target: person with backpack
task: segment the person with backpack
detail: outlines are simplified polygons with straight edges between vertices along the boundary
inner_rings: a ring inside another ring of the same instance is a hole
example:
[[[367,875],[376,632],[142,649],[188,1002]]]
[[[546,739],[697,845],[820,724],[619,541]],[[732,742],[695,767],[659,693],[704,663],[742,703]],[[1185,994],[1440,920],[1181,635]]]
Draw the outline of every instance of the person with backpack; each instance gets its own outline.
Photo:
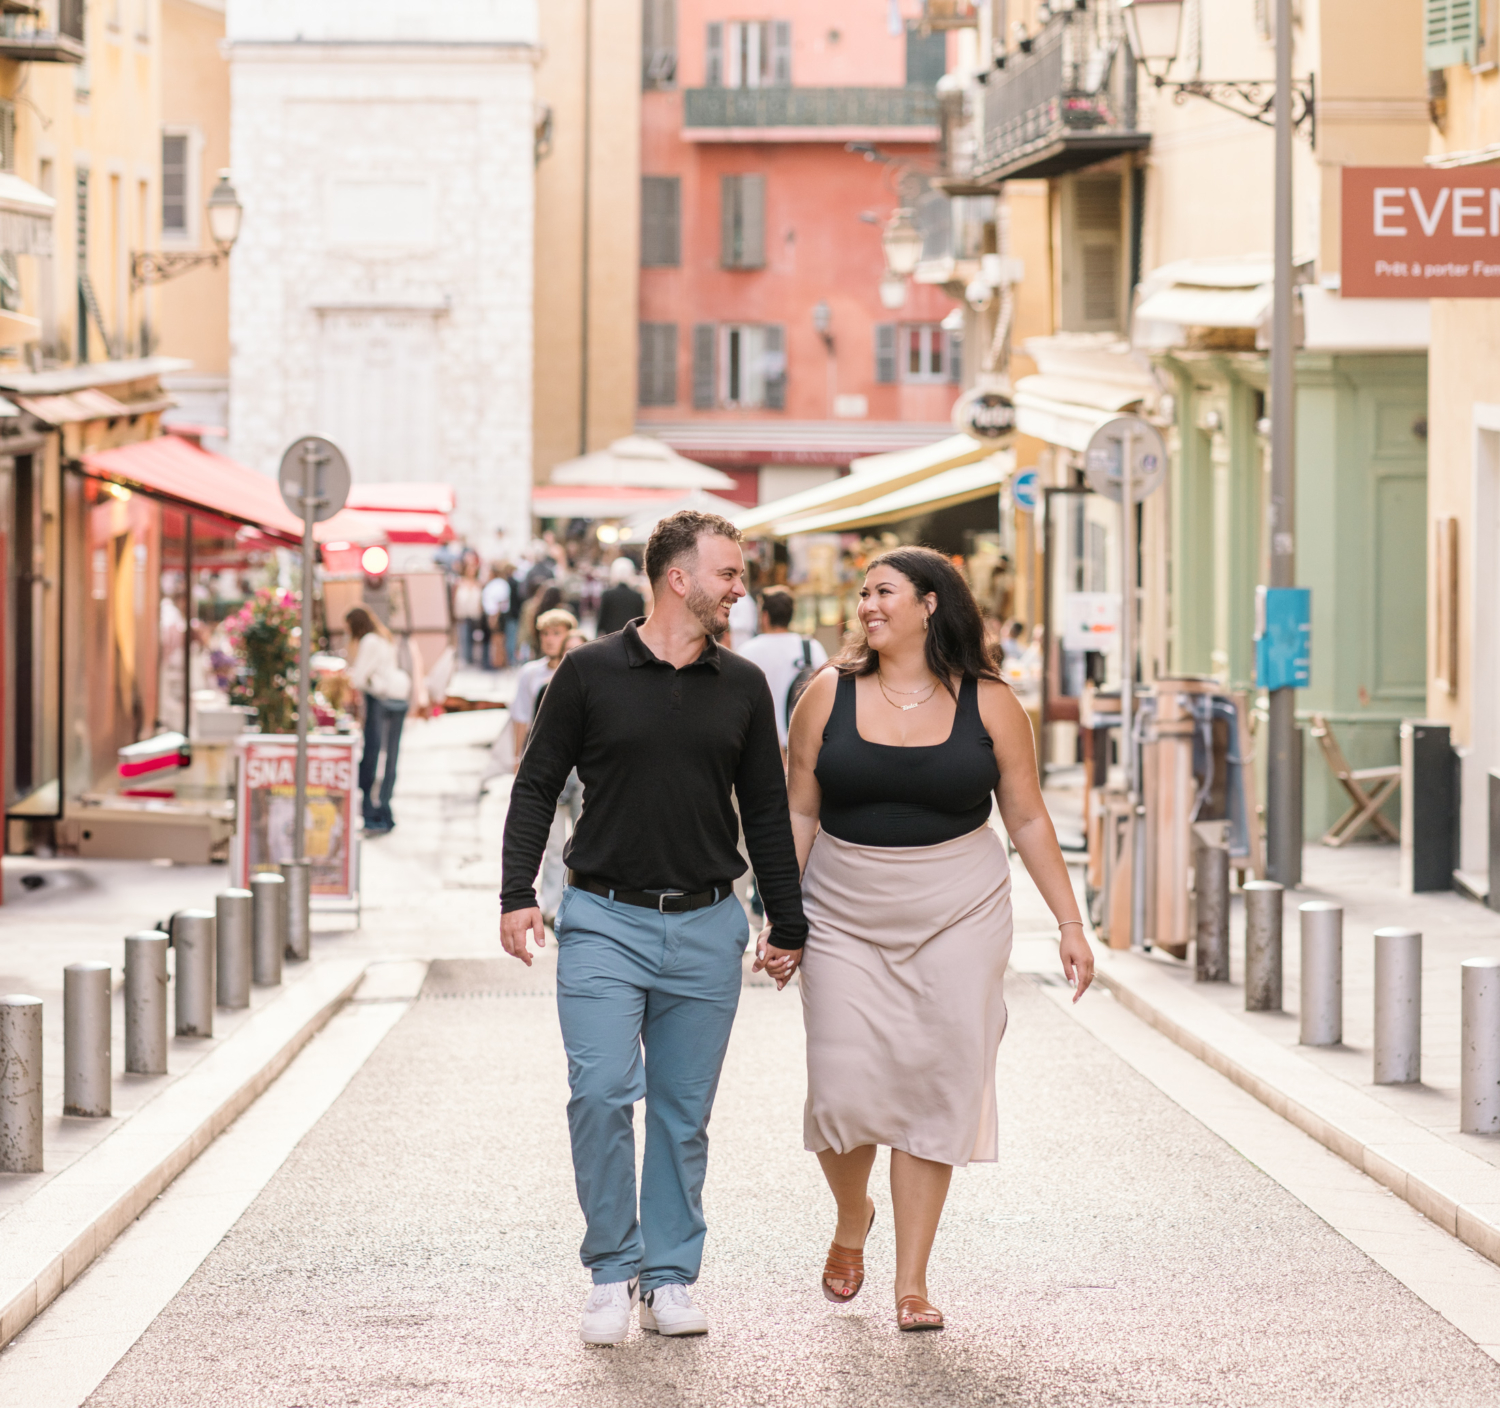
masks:
[[[816,639],[795,634],[790,628],[795,611],[795,597],[786,587],[771,586],[762,593],[760,615],[760,632],[744,645],[739,653],[762,670],[770,685],[783,761],[786,759],[789,717],[802,693],[818,670],[827,663],[826,651]]]

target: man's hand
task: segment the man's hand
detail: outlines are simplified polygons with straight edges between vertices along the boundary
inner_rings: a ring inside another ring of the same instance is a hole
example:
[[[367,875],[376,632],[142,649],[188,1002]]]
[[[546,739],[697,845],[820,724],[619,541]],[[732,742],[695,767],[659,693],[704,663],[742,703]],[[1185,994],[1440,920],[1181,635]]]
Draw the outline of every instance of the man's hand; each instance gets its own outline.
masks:
[[[538,949],[545,948],[545,934],[542,914],[539,908],[530,908],[503,912],[501,920],[501,942],[506,952],[522,961],[529,967],[533,960],[527,946],[528,933],[533,935]]]
[[[767,971],[776,983],[779,992],[795,973],[802,957],[802,949],[780,949],[770,942],[771,927],[768,923],[756,940],[756,959],[751,972]]]

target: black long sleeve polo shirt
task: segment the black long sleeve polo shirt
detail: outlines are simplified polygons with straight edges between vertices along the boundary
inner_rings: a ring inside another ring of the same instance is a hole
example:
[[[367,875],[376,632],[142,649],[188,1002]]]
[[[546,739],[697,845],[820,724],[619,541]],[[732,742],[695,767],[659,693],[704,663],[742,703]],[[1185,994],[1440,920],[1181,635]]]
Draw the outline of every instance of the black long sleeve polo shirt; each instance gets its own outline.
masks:
[[[680,670],[655,656],[633,624],[566,654],[547,688],[512,788],[503,842],[502,906],[511,911],[536,905],[534,887],[559,794],[571,769],[576,767],[584,789],[583,809],[564,858],[579,873],[621,889],[698,891],[729,884],[747,869],[738,850],[734,798],[776,946],[799,949],[807,935],[773,704],[766,679],[756,666],[709,640],[697,660]]]

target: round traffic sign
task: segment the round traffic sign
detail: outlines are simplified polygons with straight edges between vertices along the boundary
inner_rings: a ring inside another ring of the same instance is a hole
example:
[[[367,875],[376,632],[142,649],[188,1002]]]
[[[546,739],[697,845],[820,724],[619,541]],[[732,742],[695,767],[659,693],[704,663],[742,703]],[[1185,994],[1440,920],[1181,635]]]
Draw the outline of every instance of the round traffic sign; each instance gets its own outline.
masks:
[[[1039,484],[1037,470],[1029,469],[1017,474],[1010,482],[1011,496],[1014,506],[1029,512],[1035,510],[1039,496]]]
[[[293,443],[283,455],[278,475],[280,491],[289,510],[300,519],[304,517],[304,496],[312,498],[313,518],[316,522],[325,521],[344,508],[351,485],[350,471],[342,452],[331,441],[319,436],[305,436]]]
[[[1137,503],[1152,493],[1165,477],[1167,458],[1164,442],[1157,428],[1139,416],[1123,415],[1108,420],[1093,433],[1085,451],[1085,478],[1095,492],[1119,502],[1122,496],[1122,465],[1127,443],[1130,451],[1132,500]]]

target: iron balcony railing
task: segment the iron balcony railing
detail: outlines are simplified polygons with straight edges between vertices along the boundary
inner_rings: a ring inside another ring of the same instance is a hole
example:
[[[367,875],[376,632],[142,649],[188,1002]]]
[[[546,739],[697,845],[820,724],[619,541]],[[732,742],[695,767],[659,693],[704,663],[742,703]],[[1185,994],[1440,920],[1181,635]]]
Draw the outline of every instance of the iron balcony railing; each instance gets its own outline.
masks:
[[[889,87],[846,87],[832,88],[766,87],[762,88],[702,88],[685,90],[685,126],[691,128],[866,127],[937,126],[939,118],[936,94],[925,89]]]
[[[1095,10],[1066,12],[1053,18],[1025,51],[1009,54],[1004,68],[991,72],[983,91],[983,126],[975,167],[977,175],[1016,174],[1030,156],[1039,156],[1079,138],[1106,146],[1112,134],[1137,139],[1135,64],[1111,10],[1101,6]]]
[[[33,62],[81,63],[85,56],[84,38],[85,0],[0,0],[0,58]]]

